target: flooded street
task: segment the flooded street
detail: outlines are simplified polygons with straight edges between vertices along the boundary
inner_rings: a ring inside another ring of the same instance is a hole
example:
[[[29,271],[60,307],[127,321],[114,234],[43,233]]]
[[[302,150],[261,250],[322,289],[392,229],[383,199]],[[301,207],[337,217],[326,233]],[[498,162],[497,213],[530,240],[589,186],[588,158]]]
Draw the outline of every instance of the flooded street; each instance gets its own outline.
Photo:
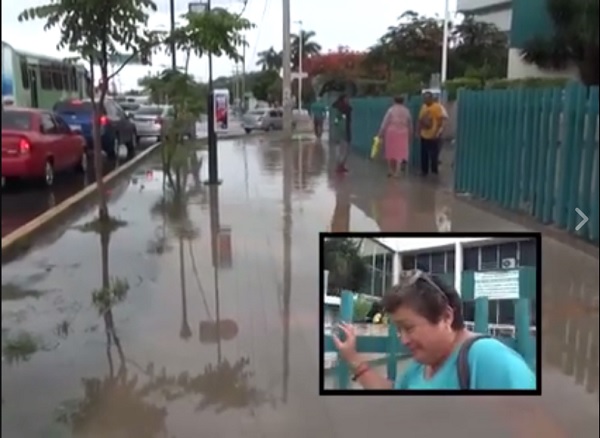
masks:
[[[449,191],[411,177],[395,180],[386,178],[384,168],[353,155],[348,164],[351,171],[345,178],[333,175],[329,147],[298,139],[289,147],[263,137],[219,141],[220,186],[205,186],[207,159],[199,151],[181,182],[184,192],[173,193],[156,157],[145,162],[132,177],[116,185],[109,209],[114,219],[109,228],[98,228],[93,209],[74,221],[58,239],[2,266],[2,433],[9,438],[99,437],[106,438],[300,438],[315,437],[348,438],[407,433],[413,438],[483,436],[488,438],[523,437],[598,437],[598,251],[581,251],[563,240],[543,237],[543,396],[537,398],[497,397],[319,397],[319,285],[318,232],[340,227],[355,231],[437,231],[441,216],[456,231],[518,231],[526,228],[455,198]],[[109,283],[110,295],[102,288]]]
[[[6,236],[13,231],[82,190],[87,186],[95,182],[95,173],[93,167],[93,160],[91,155],[88,159],[88,169],[86,173],[63,173],[57,175],[55,185],[51,188],[44,187],[37,181],[19,181],[2,189],[2,236]],[[123,163],[125,155],[123,150],[119,162],[104,161],[103,172],[106,175],[115,169],[119,163]],[[148,147],[153,141],[144,140],[142,147]]]

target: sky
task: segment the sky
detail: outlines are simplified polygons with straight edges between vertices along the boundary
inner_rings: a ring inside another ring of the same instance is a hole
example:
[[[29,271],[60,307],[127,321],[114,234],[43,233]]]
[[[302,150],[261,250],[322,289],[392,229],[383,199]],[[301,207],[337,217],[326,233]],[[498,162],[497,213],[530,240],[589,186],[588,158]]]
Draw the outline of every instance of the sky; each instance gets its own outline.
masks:
[[[373,45],[389,26],[395,24],[397,17],[407,10],[413,10],[423,14],[443,16],[444,0],[370,0],[366,2],[362,0],[291,0],[291,28],[294,33],[301,28],[316,32],[315,40],[326,50],[333,50],[342,45],[357,50],[363,50]],[[43,31],[43,21],[20,23],[16,19],[21,10],[49,3],[51,0],[2,1],[2,39],[18,50],[64,58],[70,54],[56,50],[60,29]],[[257,53],[272,46],[277,50],[282,49],[282,0],[249,0],[243,15],[257,26],[245,35],[249,45],[246,52],[246,71],[256,70]],[[127,66],[119,76],[117,86],[121,91],[136,88],[138,79],[152,72],[159,72],[170,65],[170,56],[162,54],[154,56],[151,66]],[[158,10],[151,15],[149,25],[151,29],[169,29],[169,0],[155,0]],[[232,61],[219,57],[213,61],[213,77],[231,75],[235,67]],[[190,62],[190,72],[200,80],[206,80],[208,68],[206,59],[193,58]],[[233,12],[241,12],[244,0],[213,0],[213,6],[226,7]],[[186,12],[188,2],[176,0],[175,5],[177,17]],[[179,54],[179,66],[184,64],[184,54]],[[456,0],[450,0],[450,11],[455,9]]]

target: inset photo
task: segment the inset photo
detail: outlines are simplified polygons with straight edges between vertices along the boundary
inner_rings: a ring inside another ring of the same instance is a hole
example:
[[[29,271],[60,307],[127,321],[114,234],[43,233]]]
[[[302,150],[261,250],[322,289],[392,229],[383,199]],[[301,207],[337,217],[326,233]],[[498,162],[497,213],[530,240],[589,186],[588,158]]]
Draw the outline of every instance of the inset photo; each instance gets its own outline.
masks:
[[[457,394],[480,395],[541,395],[541,342],[537,316],[541,314],[540,292],[541,238],[539,233],[443,233],[378,234],[372,233],[321,233],[321,273],[321,352],[320,395],[364,395],[373,394],[408,395]]]

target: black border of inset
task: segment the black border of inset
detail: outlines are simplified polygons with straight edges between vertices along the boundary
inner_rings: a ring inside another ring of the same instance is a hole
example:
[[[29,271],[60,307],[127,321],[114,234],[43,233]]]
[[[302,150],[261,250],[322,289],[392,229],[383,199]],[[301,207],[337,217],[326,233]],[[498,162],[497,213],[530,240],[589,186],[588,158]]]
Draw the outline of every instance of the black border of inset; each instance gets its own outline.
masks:
[[[541,325],[542,313],[542,233],[538,232],[452,232],[448,233],[430,232],[395,232],[391,233],[375,232],[350,232],[342,233],[320,232],[319,237],[319,339],[319,395],[326,396],[338,396],[342,395],[361,396],[377,395],[398,396],[429,396],[436,395],[455,396],[459,395],[478,396],[529,396],[542,394],[542,329]],[[324,330],[324,298],[325,294],[323,257],[324,249],[324,239],[333,237],[342,238],[381,238],[450,237],[465,238],[469,237],[531,239],[535,240],[536,246],[536,319],[535,323],[536,331],[536,389],[532,390],[381,390],[325,389]]]

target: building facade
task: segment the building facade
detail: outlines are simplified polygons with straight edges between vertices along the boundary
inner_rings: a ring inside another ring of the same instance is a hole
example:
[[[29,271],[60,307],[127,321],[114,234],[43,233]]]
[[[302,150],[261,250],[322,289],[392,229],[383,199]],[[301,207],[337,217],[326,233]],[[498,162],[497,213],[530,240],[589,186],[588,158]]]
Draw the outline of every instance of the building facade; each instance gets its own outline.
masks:
[[[546,35],[552,31],[552,23],[546,11],[546,0],[457,0],[457,12],[465,14],[474,15],[478,20],[496,25],[501,31],[506,32],[509,38],[509,45],[507,77],[511,79],[517,79],[531,77],[553,77],[576,76],[575,70],[564,71],[560,72],[543,70],[534,65],[526,63],[521,59],[520,52],[526,41],[537,35]]]
[[[536,244],[535,240],[525,239],[491,239],[463,242],[457,241],[453,244],[446,244],[421,250],[404,251],[400,253],[401,270],[419,269],[438,276],[450,284],[454,285],[456,290],[460,293],[462,288],[463,278],[474,273],[511,271],[521,267],[536,267],[538,262]],[[512,300],[506,299],[489,299],[489,311],[490,325],[514,325],[514,305]],[[463,300],[463,309],[465,321],[474,321],[475,305],[473,300]],[[531,325],[535,325],[535,299],[531,299],[532,320]]]

